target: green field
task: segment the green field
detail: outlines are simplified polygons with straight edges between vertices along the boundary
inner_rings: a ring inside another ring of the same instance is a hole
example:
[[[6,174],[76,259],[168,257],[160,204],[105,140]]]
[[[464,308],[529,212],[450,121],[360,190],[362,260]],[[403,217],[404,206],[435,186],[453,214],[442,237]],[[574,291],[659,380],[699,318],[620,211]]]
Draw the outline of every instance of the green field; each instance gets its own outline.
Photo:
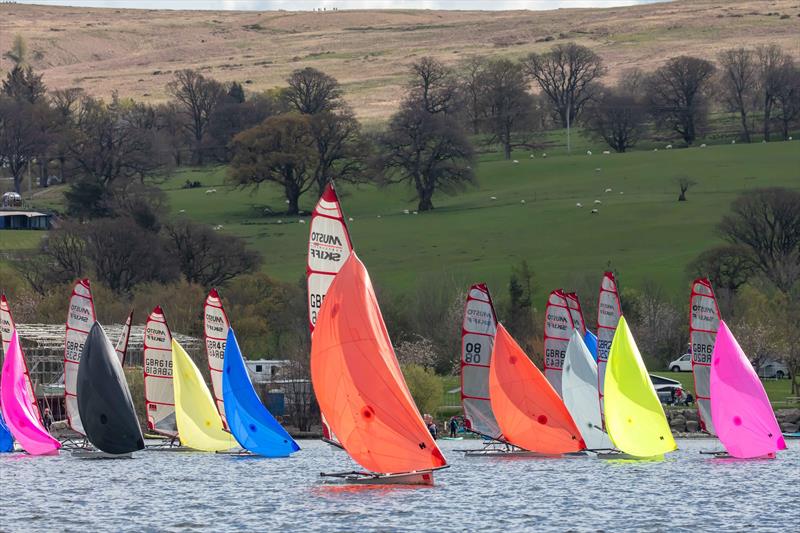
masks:
[[[795,142],[777,142],[768,144],[728,145],[602,155],[598,149],[589,157],[582,148],[579,155],[551,155],[543,159],[540,150],[532,160],[529,152],[513,154],[519,162],[503,161],[495,154],[483,155],[477,167],[478,184],[455,196],[436,195],[434,212],[405,215],[403,211],[416,209],[412,191],[401,184],[382,190],[369,185],[339,187],[356,249],[379,286],[395,291],[408,288],[423,277],[450,276],[458,282],[486,281],[499,292],[506,285],[511,265],[525,259],[535,272],[537,303],[550,289],[598,283],[602,271],[610,266],[618,272],[622,286],[635,286],[652,279],[680,297],[688,284],[685,265],[699,253],[721,241],[713,229],[738,194],[749,189],[772,186],[800,188],[800,149]],[[266,184],[256,191],[230,188],[224,184],[225,167],[180,170],[159,183],[169,197],[173,216],[187,216],[243,237],[264,255],[264,271],[281,280],[296,281],[303,275],[308,224],[299,223],[298,217],[264,214],[267,207],[278,213],[286,207],[278,187]],[[698,182],[688,193],[688,202],[677,202],[678,189],[674,179],[686,175]],[[302,200],[300,208],[310,212],[314,202],[313,190]],[[203,183],[200,189],[180,188],[187,179]],[[59,200],[42,194],[42,201],[53,207]],[[206,194],[211,187],[219,192]]]

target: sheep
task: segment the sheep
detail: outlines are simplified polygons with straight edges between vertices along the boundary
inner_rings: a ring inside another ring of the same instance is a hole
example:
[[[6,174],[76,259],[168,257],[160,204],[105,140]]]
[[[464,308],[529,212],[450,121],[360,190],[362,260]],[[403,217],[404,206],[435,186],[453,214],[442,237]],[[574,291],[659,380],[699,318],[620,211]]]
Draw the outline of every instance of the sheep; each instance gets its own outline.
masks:
[[[530,155],[530,159],[535,159],[535,156],[532,152]]]
[[[418,211],[413,211],[412,214],[414,215],[418,215]]]
[[[674,147],[670,144],[667,144],[665,148],[669,150],[673,148]]]
[[[619,192],[620,195],[624,195],[624,192],[622,191]]]
[[[216,189],[209,189],[205,191],[205,194],[212,194],[217,192]]]
[[[653,150],[654,152],[658,152],[658,148],[654,148]]]
[[[599,210],[597,209],[592,209],[591,212],[591,214],[598,214],[599,212]]]
[[[543,153],[542,156],[542,158],[547,158],[547,154],[545,153]]]
[[[496,196],[492,196],[491,195],[490,200],[495,201],[493,200],[497,200],[497,197]]]
[[[222,230],[223,229],[223,225],[217,225],[212,228],[216,231]]]
[[[287,204],[287,206],[290,202],[288,199],[286,201],[285,199],[285,204]]]
[[[377,218],[380,219],[381,217],[381,215],[377,215]]]
[[[303,224],[307,223],[306,222],[304,219],[300,219],[299,218],[298,223]]]
[[[765,138],[763,141],[762,139],[762,144],[766,144],[767,142]]]
[[[602,169],[598,167],[599,168],[596,168],[594,169],[596,173],[600,173],[602,170]]]
[[[520,203],[523,204],[527,203],[526,202],[525,198],[524,200],[523,198]]]
[[[520,162],[517,160],[513,160],[513,164],[517,164]]]
[[[791,137],[790,135],[787,140],[790,141],[794,140],[793,139],[792,135]]]
[[[578,208],[582,208],[583,206],[579,201],[577,204],[576,202],[576,207]]]
[[[731,141],[731,144],[734,145],[736,144],[736,140],[735,139]]]
[[[186,212],[185,209],[182,209],[178,212],[180,213],[184,213]]]
[[[704,143],[703,142],[700,146],[700,148],[705,148],[708,146]]]
[[[351,217],[349,217],[348,220],[349,222],[353,222],[355,220]]]
[[[591,156],[592,154],[593,153],[589,150],[587,150],[587,155]]]
[[[597,199],[594,202],[595,205],[601,204],[602,203],[601,200]]]
[[[407,215],[411,212],[407,209],[404,209],[403,212],[406,216]]]
[[[612,189],[610,188],[606,188],[604,192],[607,193],[611,193],[612,191]]]
[[[611,152],[607,150],[605,150],[601,153],[604,155],[610,155]]]
[[[278,224],[282,224],[283,222],[280,218],[277,222]]]

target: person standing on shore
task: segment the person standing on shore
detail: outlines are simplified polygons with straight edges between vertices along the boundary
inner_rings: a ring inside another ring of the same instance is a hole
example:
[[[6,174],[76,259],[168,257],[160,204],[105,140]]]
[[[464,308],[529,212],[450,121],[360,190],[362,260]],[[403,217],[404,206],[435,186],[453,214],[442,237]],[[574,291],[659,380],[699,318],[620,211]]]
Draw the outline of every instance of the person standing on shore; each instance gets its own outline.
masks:
[[[450,437],[452,438],[457,438],[458,422],[455,416],[451,417],[451,418],[449,422],[450,430]]]
[[[46,430],[50,433],[51,426],[55,422],[49,407],[45,407],[44,412],[42,417],[44,426]]]

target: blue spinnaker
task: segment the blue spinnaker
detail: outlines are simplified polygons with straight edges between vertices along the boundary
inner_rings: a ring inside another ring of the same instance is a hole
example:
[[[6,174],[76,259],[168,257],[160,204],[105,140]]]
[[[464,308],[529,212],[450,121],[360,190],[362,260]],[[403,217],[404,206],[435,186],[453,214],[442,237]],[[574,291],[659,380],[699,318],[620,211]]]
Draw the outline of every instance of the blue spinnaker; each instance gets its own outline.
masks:
[[[589,330],[587,328],[584,338],[584,342],[586,345],[595,361],[597,363],[598,355],[598,351],[597,336]]]
[[[14,439],[13,438],[3,419],[2,414],[0,414],[0,453],[5,452],[12,452],[13,450]]]
[[[298,445],[261,402],[250,380],[233,328],[229,328],[224,354],[223,389],[223,399],[227,421],[231,432],[242,447],[253,453],[268,457],[286,457],[300,449]]]

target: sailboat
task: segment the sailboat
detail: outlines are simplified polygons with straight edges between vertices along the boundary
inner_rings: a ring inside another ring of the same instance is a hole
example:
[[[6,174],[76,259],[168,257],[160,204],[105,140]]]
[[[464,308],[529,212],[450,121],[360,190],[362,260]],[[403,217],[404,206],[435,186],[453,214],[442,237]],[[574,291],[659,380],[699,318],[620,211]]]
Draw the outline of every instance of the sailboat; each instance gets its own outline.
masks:
[[[545,377],[514,340],[501,323],[497,330],[490,367],[489,387],[492,409],[502,432],[504,440],[521,449],[543,456],[568,454],[583,451],[586,447],[580,432],[559,395]]]
[[[0,337],[2,340],[2,349],[4,354],[8,353],[12,335],[16,329],[9,303],[6,298],[5,294],[0,294]],[[35,388],[29,372],[21,346],[19,352],[23,353],[22,358],[24,369],[25,379],[28,391],[28,396],[31,401],[31,407],[36,419],[42,422],[42,418],[35,392]]]
[[[598,351],[598,339],[597,335],[588,329],[587,329],[585,334],[583,340],[592,357],[596,364],[597,363]]]
[[[562,394],[564,402],[579,430],[588,449],[595,450],[608,450],[613,449],[613,445],[603,428],[597,389],[597,364],[577,329],[572,332],[565,359],[562,380]]]
[[[557,393],[561,394],[562,370],[567,347],[574,325],[571,311],[567,299],[567,295],[560,289],[550,292],[545,310],[544,341],[544,375]]]
[[[104,457],[123,456],[129,457],[132,452],[144,449],[144,440],[125,376],[117,353],[99,322],[95,321],[84,344],[77,376],[77,404],[85,435],[91,444],[102,452]]]
[[[312,336],[311,365],[312,384],[322,413],[346,452],[366,470],[323,475],[351,483],[433,485],[433,472],[447,466],[445,459],[425,425],[406,384],[388,334],[367,270],[355,253],[351,253],[329,287],[316,320],[316,328]]]
[[[205,301],[204,308],[204,330],[205,346],[211,381],[211,387],[217,409],[222,420],[224,429],[228,429],[223,398],[223,363],[229,328],[229,322],[216,289],[211,289]]]
[[[172,338],[172,381],[174,388],[174,408],[179,439],[182,445],[195,450],[215,452],[229,450],[237,444],[232,435],[224,430],[223,423],[210,392],[199,370],[190,357],[176,340]]]
[[[622,315],[619,294],[616,280],[612,272],[605,272],[602,279],[598,299],[597,322],[597,353],[598,387],[602,417],[604,412],[604,399],[605,375],[612,342],[615,337],[617,327]]]
[[[309,318],[309,328],[312,336],[322,303],[333,280],[353,251],[353,247],[340,203],[332,181],[326,187],[312,213],[310,225],[307,262],[307,291]],[[337,447],[342,447],[326,420],[323,413],[321,419],[323,440]]]
[[[605,377],[605,424],[608,434],[615,446],[630,458],[656,458],[677,448],[664,412],[653,386],[643,361],[624,317],[620,318],[611,347]],[[619,453],[612,457],[622,457]]]
[[[77,396],[77,379],[82,351],[90,330],[95,322],[95,312],[89,279],[83,279],[77,281],[74,285],[70,299],[66,323],[64,362],[64,368],[65,404],[69,427],[82,436],[85,434],[78,409]]]
[[[230,430],[240,445],[250,452],[267,457],[286,457],[300,449],[298,445],[261,402],[250,380],[242,354],[232,328],[228,328],[224,357],[223,394]]]
[[[160,306],[156,306],[147,319],[144,332],[143,353],[144,364],[143,368],[146,417],[148,430],[167,437],[173,440],[177,437],[177,427],[175,417],[175,406],[173,382],[172,337],[163,312]]]
[[[0,410],[7,426],[14,438],[25,451],[31,455],[50,455],[57,454],[62,444],[48,433],[37,416],[33,409],[29,383],[26,378],[26,369],[16,330],[13,330],[5,357],[0,378]]]
[[[497,320],[490,293],[485,284],[475,284],[470,287],[467,296],[462,327],[461,390],[461,401],[468,430],[493,440],[500,438],[501,432],[493,413],[489,396],[489,369],[497,324]]]
[[[12,435],[10,431],[6,425],[1,412],[0,415],[0,453],[6,453],[14,451],[14,440]]]
[[[575,329],[583,336],[587,331],[580,301],[577,293],[570,292],[568,293],[564,293],[572,320],[573,328]]]
[[[126,356],[129,342],[134,310],[131,310],[124,324],[119,338],[115,346],[115,351],[120,361],[121,366],[124,366]]]
[[[724,321],[720,321],[713,350],[710,371],[710,400],[711,414],[718,437],[730,456],[741,459],[762,458],[774,458],[777,451],[786,449],[786,444],[765,390],[753,367]]]
[[[701,429],[712,435],[716,435],[711,412],[711,405],[710,382],[712,354],[721,317],[716,299],[710,282],[705,277],[693,281],[690,299],[690,340],[692,359],[692,370],[694,378],[696,401]]]

